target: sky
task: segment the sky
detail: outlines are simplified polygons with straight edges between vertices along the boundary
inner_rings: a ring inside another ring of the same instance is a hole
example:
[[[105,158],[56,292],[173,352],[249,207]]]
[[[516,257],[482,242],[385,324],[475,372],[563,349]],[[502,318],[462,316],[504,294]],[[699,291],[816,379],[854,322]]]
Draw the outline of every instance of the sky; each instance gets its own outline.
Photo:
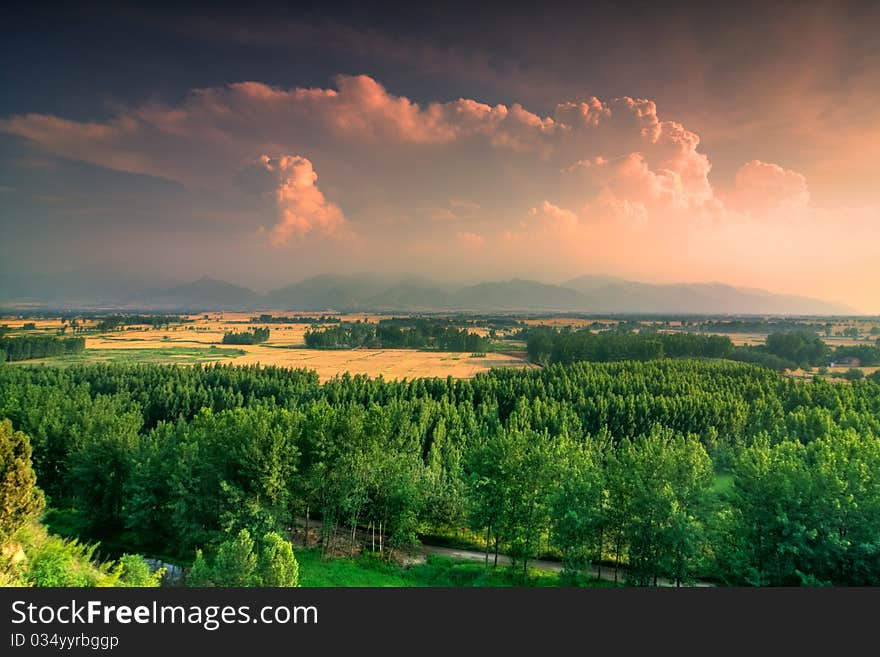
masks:
[[[521,276],[554,283],[585,274],[603,274],[650,282],[718,282],[840,301],[861,312],[880,313],[880,41],[880,3],[835,2],[789,3],[543,3],[519,9],[510,4],[453,2],[433,7],[351,2],[284,7],[244,2],[233,8],[147,8],[124,4],[12,5],[0,30],[0,275],[71,270],[98,265],[186,278],[209,275],[265,290],[323,272],[410,272],[447,280],[498,280]]]

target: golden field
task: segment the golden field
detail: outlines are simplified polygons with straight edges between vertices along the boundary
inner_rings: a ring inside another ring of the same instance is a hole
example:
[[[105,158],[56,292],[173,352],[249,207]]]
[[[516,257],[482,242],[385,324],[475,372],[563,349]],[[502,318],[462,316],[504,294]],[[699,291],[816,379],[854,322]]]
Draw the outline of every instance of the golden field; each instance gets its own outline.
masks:
[[[489,352],[484,356],[474,356],[469,353],[441,352],[395,349],[318,350],[305,348],[304,335],[311,325],[298,323],[252,323],[253,312],[212,312],[185,316],[190,322],[166,327],[132,326],[102,333],[86,332],[86,352],[74,358],[64,357],[20,361],[35,364],[43,363],[64,364],[75,362],[114,362],[193,363],[225,362],[246,365],[258,364],[313,369],[323,381],[346,372],[390,379],[425,377],[429,376],[467,378],[496,367],[534,368],[523,351]],[[25,333],[54,335],[63,326],[60,319],[16,317],[0,319],[0,325],[6,325],[16,333],[22,332],[25,324],[34,324]],[[258,326],[268,327],[271,335],[266,342],[256,345],[222,345],[223,334],[229,331],[245,331]],[[575,329],[597,322],[609,327],[617,324],[619,320],[553,316],[539,319],[524,319],[526,325],[570,326]],[[756,345],[765,342],[766,333],[727,334],[736,345]],[[337,315],[343,321],[375,322],[393,316],[365,313]],[[822,336],[830,346],[865,343],[843,336]],[[832,329],[836,332],[854,324],[866,331],[872,323],[855,320],[836,324]],[[320,318],[324,313],[275,311],[268,314]],[[662,323],[654,323],[659,331],[675,331],[679,322]],[[489,332],[485,327],[467,326],[469,330],[485,335]],[[80,326],[93,327],[98,320],[77,320]],[[813,376],[801,371],[793,376]],[[502,329],[497,334],[502,335],[510,331]],[[875,368],[864,368],[866,375]],[[68,329],[66,336],[75,335]],[[830,377],[840,373],[829,372]]]
[[[495,367],[536,367],[526,361],[525,354],[489,352],[483,356],[474,356],[469,353],[423,351],[403,349],[372,349],[322,350],[305,348],[304,334],[311,327],[307,324],[263,324],[249,322],[254,313],[208,313],[186,316],[193,322],[164,328],[134,326],[99,334],[86,334],[86,353],[78,362],[125,360],[126,352],[133,354],[151,352],[148,362],[223,362],[244,365],[259,364],[316,370],[322,382],[346,372],[390,379],[437,377],[469,378]],[[224,332],[246,330],[263,325],[270,329],[270,340],[257,345],[221,345]],[[0,321],[13,329],[20,329],[26,323],[36,323],[36,332],[54,332],[62,326],[61,320],[16,319]],[[378,321],[381,316],[366,314],[340,315],[343,321]],[[20,361],[32,364],[70,361],[63,357]],[[320,317],[321,313],[288,313],[273,313]],[[212,347],[225,353],[211,354]],[[80,322],[85,326],[96,322]]]

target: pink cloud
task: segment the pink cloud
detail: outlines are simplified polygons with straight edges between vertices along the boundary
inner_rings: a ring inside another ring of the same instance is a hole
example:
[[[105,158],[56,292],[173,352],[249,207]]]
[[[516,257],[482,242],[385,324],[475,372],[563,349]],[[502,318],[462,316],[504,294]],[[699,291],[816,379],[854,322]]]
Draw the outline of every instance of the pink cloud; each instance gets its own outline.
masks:
[[[546,200],[541,203],[541,205],[531,208],[529,214],[533,217],[537,218],[542,229],[548,229],[552,231],[567,232],[577,229],[579,226],[579,221],[576,213],[572,211],[553,204]]]
[[[786,169],[776,164],[753,160],[741,166],[737,172],[734,191],[729,200],[731,206],[740,211],[752,214],[758,214],[777,211],[801,211],[810,204],[810,196],[805,177],[800,173]]]
[[[242,161],[251,161],[256,153],[283,154],[294,150],[329,167],[343,194],[356,195],[349,203],[357,208],[382,207],[374,216],[404,215],[408,210],[385,200],[406,191],[418,199],[419,207],[442,207],[462,192],[483,209],[494,204],[466,182],[477,176],[490,190],[500,178],[512,193],[506,213],[534,205],[540,199],[554,198],[555,207],[626,208],[624,215],[650,221],[653,214],[669,222],[670,214],[721,217],[729,210],[756,212],[779,207],[804,207],[810,200],[801,174],[756,161],[743,165],[727,208],[709,182],[710,160],[699,151],[700,137],[679,123],[659,118],[654,101],[628,97],[559,103],[552,116],[542,117],[517,104],[492,106],[469,98],[423,105],[390,92],[370,76],[337,76],[335,89],[305,88],[282,89],[251,81],[192,91],[181,104],[173,107],[148,105],[125,112],[105,123],[82,123],[33,114],[0,121],[0,131],[23,136],[51,153],[126,171],[166,177],[197,188],[227,187]],[[287,223],[292,235],[313,224],[295,213]],[[449,181],[460,174],[465,182],[460,188],[437,191],[437,180]],[[574,219],[545,210],[560,225],[571,225]],[[315,225],[338,224],[333,211]],[[492,154],[495,149],[515,152],[507,160]],[[462,214],[451,204],[447,216]]]
[[[649,100],[623,97],[604,102],[596,98],[580,103],[565,103],[558,105],[554,117],[571,135],[569,142],[576,168],[594,167],[584,173],[597,176],[619,196],[619,188],[634,184],[638,194],[664,198],[681,206],[692,206],[710,201],[715,195],[708,178],[712,167],[706,155],[698,151],[700,140],[698,135],[676,122],[660,120],[655,103]],[[585,158],[580,154],[592,151],[596,154]],[[613,189],[616,179],[618,190]]]
[[[467,249],[474,250],[481,249],[485,243],[485,237],[475,232],[462,231],[455,234],[460,245]]]
[[[302,238],[311,233],[336,234],[343,229],[346,221],[342,211],[335,204],[328,202],[316,185],[317,177],[310,160],[299,156],[284,156],[274,159],[264,154],[260,160],[262,167],[277,176],[278,186],[275,193],[279,212],[279,220],[270,231],[270,239],[273,245],[280,246],[292,239]]]
[[[536,114],[516,103],[493,105],[466,98],[423,104],[391,92],[369,76],[339,76],[333,88],[279,88],[252,81],[193,91],[181,102],[170,106],[152,104],[126,110],[104,122],[82,122],[32,114],[0,120],[0,131],[22,137],[46,153],[120,170],[176,180],[195,192],[193,198],[229,197],[251,210],[239,218],[250,234],[263,221],[274,244],[324,236],[359,236],[363,254],[375,254],[377,266],[410,258],[405,267],[423,267],[430,244],[460,253],[462,271],[480,248],[480,263],[511,271],[531,265],[536,271],[575,275],[590,262],[595,270],[656,272],[697,277],[705,272],[741,270],[744,252],[759,272],[784,271],[823,252],[830,215],[853,231],[853,213],[821,214],[811,202],[805,176],[775,164],[753,160],[742,166],[728,192],[710,183],[711,164],[697,134],[680,123],[661,117],[653,100],[625,97],[560,103],[549,117]],[[250,207],[255,187],[243,183],[241,171],[262,154],[260,170],[271,178],[277,216],[255,217]],[[877,262],[876,224],[865,223],[855,248],[865,262]],[[808,236],[776,240],[760,258],[754,245],[785,232],[785,218],[795,216]],[[864,215],[877,217],[873,206]]]

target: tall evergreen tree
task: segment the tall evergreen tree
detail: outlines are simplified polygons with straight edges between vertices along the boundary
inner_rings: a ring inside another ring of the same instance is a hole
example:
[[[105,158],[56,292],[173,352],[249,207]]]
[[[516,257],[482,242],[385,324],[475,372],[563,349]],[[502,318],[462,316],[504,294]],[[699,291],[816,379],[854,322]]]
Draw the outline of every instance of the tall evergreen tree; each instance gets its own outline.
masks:
[[[36,487],[36,478],[32,468],[30,443],[28,437],[22,432],[13,430],[10,420],[1,420],[0,425],[0,543],[5,542],[17,531],[40,513],[44,505],[43,493]]]

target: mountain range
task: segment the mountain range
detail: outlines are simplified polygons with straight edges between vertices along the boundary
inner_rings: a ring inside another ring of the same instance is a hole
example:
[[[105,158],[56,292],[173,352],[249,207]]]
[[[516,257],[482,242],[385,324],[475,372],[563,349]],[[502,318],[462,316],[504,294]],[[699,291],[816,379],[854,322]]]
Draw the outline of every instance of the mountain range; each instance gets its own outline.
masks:
[[[358,274],[354,275],[322,274],[261,294],[251,289],[208,277],[186,283],[165,278],[108,273],[90,269],[72,272],[0,278],[0,301],[3,305],[22,304],[51,307],[86,308],[106,307],[169,310],[249,310],[267,309],[293,311],[411,311],[454,310],[480,312],[536,312],[726,314],[830,315],[856,313],[853,309],[842,304],[806,297],[772,293],[764,290],[713,283],[653,284],[603,276],[581,276],[556,285],[521,279],[455,285],[413,275]]]

